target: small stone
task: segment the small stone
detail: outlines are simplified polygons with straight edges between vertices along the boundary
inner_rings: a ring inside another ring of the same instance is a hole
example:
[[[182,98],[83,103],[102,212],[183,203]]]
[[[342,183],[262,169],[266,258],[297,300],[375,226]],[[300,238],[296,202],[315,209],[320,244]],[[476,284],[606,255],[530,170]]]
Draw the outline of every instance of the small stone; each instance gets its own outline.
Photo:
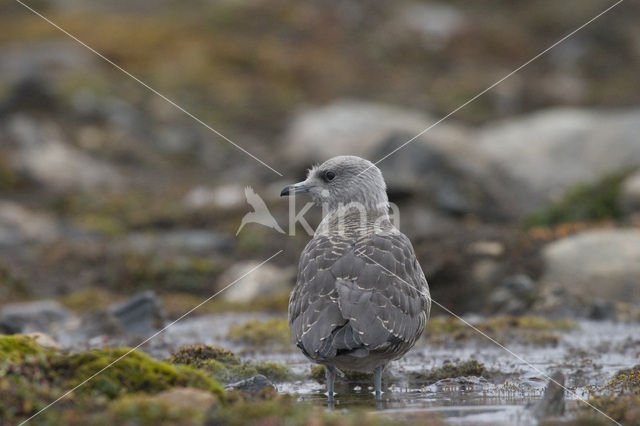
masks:
[[[60,350],[62,349],[59,343],[55,340],[49,335],[44,333],[38,332],[34,332],[32,333],[28,333],[27,336],[33,337],[39,345],[45,348],[50,349]]]
[[[472,243],[469,247],[469,253],[479,255],[495,257],[503,256],[505,249],[504,245],[501,242],[497,241],[479,241]]]
[[[565,375],[560,371],[555,371],[551,377],[548,383],[543,396],[541,400],[536,403],[531,407],[534,417],[540,420],[550,417],[563,416],[565,409],[565,391],[564,387],[565,381]]]
[[[290,291],[293,285],[293,280],[295,276],[295,269],[278,267],[267,264],[263,265],[257,273],[247,273],[258,266],[258,262],[249,261],[236,264],[230,268],[221,276],[219,281],[222,285],[226,285],[237,280],[237,282],[222,294],[225,299],[230,302],[239,303],[249,302],[263,296],[271,296],[281,294]],[[238,277],[248,274],[239,280],[238,281]]]
[[[237,390],[251,394],[255,395],[267,389],[276,391],[276,389],[272,382],[263,375],[259,374],[248,379],[244,380],[229,385],[224,389],[229,390]]]
[[[166,315],[160,302],[153,291],[145,291],[134,296],[126,301],[109,308],[109,314],[115,317],[120,324],[123,331],[128,335],[145,336],[150,335],[163,325],[166,320]]]
[[[224,185],[214,188],[210,188],[202,186],[195,187],[187,193],[183,200],[183,205],[190,210],[199,210],[207,208],[232,209],[242,206],[245,201],[244,194],[244,188],[237,185]]]

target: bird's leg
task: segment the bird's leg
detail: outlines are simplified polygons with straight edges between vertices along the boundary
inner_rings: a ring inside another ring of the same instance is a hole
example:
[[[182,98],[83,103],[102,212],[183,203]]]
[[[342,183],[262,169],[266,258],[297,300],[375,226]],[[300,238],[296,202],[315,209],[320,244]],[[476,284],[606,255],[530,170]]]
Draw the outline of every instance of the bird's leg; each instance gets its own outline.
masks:
[[[374,378],[375,394],[376,400],[381,400],[382,394],[382,372],[384,368],[384,365],[381,365],[374,370]]]
[[[336,368],[332,366],[325,366],[325,370],[327,390],[327,395],[330,402],[334,400],[334,386],[336,374]]]

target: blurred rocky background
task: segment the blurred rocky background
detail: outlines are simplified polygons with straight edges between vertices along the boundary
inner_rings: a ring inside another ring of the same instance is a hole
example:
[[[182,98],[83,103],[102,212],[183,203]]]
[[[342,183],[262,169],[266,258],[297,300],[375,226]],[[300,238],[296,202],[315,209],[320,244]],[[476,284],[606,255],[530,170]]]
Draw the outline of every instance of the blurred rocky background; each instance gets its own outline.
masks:
[[[339,154],[354,154],[376,161],[612,4],[605,0],[527,1],[409,1],[383,2],[263,0],[82,2],[73,0],[34,0],[27,4],[282,173],[280,177],[13,0],[0,5],[0,334],[46,332],[65,348],[97,347],[109,339],[148,335],[218,291],[282,248],[285,252],[191,315],[261,311],[284,315],[300,252],[310,237],[299,226],[293,237],[253,223],[236,235],[242,216],[251,210],[243,191],[249,185],[263,198],[281,227],[288,233],[288,202],[278,197],[283,185],[301,180],[308,166]],[[640,3],[625,2],[379,164],[392,201],[400,207],[400,229],[411,238],[436,300],[458,314],[534,316],[634,322],[640,317]],[[309,223],[318,224],[318,212],[309,212]]]

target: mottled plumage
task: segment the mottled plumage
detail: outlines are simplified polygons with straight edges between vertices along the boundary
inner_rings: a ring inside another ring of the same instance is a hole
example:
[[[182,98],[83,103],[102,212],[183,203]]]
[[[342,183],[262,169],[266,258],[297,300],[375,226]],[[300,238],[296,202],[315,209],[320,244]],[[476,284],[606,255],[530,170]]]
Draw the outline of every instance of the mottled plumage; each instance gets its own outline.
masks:
[[[376,373],[376,394],[380,394],[379,383],[382,370],[389,361],[400,358],[412,347],[423,331],[429,316],[431,302],[427,283],[408,238],[394,227],[389,220],[385,185],[380,172],[372,163],[357,157],[337,157],[310,171],[306,181],[286,188],[284,192],[311,192],[315,200],[328,205],[328,213],[301,255],[296,285],[290,297],[289,310],[289,323],[294,341],[308,358],[328,367],[329,397],[333,396],[332,387],[335,368]],[[335,176],[329,180],[325,178],[329,171]]]

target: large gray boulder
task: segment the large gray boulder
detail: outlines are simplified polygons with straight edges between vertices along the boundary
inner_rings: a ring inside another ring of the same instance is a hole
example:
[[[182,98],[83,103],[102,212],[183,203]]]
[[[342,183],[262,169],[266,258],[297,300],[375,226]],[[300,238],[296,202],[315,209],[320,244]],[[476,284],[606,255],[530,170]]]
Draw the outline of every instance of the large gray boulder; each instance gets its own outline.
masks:
[[[544,248],[542,253],[545,264],[545,271],[541,280],[543,286],[550,287],[572,300],[588,304],[594,301],[609,303],[622,302],[640,304],[640,229],[617,229],[615,230],[599,230],[589,231],[568,237],[551,243]]]
[[[511,193],[503,191],[503,176],[492,160],[475,146],[473,132],[465,126],[449,121],[440,123],[418,137],[415,137],[438,120],[425,113],[400,107],[376,103],[350,100],[339,100],[325,106],[304,110],[296,115],[284,137],[285,155],[290,163],[300,168],[339,155],[355,155],[375,161],[383,159],[378,165],[382,170],[391,196],[407,193],[427,201],[439,210],[454,216],[471,214],[487,218],[502,218],[520,215]]]
[[[503,191],[518,196],[518,203],[526,213],[542,208],[576,184],[594,182],[606,174],[640,164],[640,109],[621,111],[604,111],[569,108],[554,108],[531,114],[518,119],[510,119],[486,126],[477,133],[477,148],[507,174]]]
[[[409,109],[384,104],[346,99],[341,99],[321,107],[306,108],[295,114],[283,138],[286,157],[300,166],[308,167],[311,163],[320,162],[337,155],[354,155],[374,160],[370,157],[379,149],[380,144],[392,134],[399,132],[415,135],[435,120],[427,114]]]

